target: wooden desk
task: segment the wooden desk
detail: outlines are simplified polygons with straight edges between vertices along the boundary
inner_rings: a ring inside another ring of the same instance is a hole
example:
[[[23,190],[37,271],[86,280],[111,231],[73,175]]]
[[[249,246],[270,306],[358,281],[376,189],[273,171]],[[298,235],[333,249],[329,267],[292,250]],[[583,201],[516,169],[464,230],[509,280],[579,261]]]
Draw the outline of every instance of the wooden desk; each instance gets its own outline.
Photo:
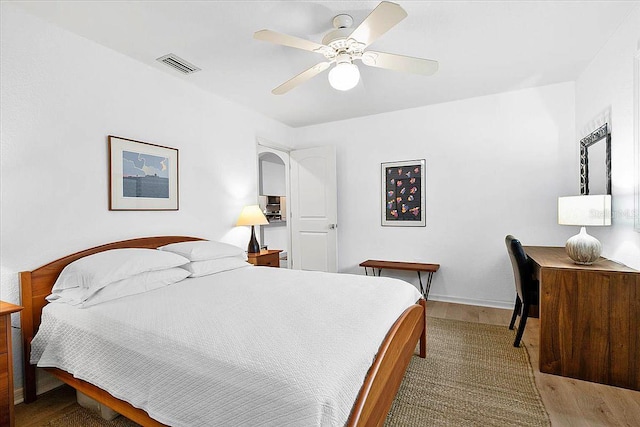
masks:
[[[418,263],[390,261],[374,260],[367,260],[359,264],[360,266],[365,268],[365,274],[368,275],[367,268],[371,268],[374,276],[376,276],[375,269],[378,269],[378,275],[379,277],[382,269],[391,269],[409,271],[416,271],[418,275],[420,286],[420,290],[425,300],[427,299],[431,284],[433,275],[439,268],[439,264]],[[421,277],[421,272],[427,272],[427,279],[426,288],[423,288]]]
[[[14,426],[14,397],[13,374],[12,352],[11,337],[12,333],[11,328],[11,313],[18,312],[23,308],[0,300],[0,426]]]
[[[540,282],[540,331],[539,370],[543,372],[632,389],[640,391],[640,272],[604,258],[589,266],[575,264],[566,254],[563,247],[525,247],[525,251],[534,262],[534,273]]]

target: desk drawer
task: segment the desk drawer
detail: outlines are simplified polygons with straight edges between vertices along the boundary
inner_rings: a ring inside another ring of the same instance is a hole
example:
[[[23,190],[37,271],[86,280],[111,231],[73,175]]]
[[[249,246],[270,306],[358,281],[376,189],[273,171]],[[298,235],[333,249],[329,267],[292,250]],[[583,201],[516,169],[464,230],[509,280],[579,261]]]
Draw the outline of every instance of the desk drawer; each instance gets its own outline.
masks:
[[[279,258],[278,254],[272,254],[274,255],[270,255],[262,257],[259,261],[259,265],[266,266],[275,267],[279,267]]]
[[[270,254],[262,255],[256,258],[256,264],[254,265],[262,266],[279,267],[279,254],[277,253],[274,253]]]

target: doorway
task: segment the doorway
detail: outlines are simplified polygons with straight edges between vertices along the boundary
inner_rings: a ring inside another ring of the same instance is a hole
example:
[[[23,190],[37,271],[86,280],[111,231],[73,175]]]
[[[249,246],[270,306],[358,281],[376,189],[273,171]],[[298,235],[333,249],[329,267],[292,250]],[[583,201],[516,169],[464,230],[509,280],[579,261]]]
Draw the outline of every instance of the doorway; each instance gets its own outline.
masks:
[[[264,145],[258,141],[258,201],[261,208],[270,223],[260,227],[260,245],[269,249],[280,249],[280,268],[290,268],[289,258],[290,248],[290,222],[288,217],[287,202],[289,198],[289,153],[283,150]]]
[[[257,150],[259,203],[270,224],[260,227],[260,241],[270,249],[282,249],[280,266],[295,269],[337,272],[337,202],[336,157],[335,147],[328,146],[289,150],[258,140]]]

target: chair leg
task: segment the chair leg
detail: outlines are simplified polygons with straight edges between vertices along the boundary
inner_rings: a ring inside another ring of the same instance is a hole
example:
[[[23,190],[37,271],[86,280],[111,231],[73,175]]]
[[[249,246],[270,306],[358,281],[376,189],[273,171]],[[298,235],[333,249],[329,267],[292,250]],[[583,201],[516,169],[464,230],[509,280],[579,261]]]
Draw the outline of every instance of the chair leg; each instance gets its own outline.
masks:
[[[517,317],[517,316],[520,312],[521,307],[522,303],[518,295],[516,295],[516,298],[515,305],[511,320],[509,325],[509,329],[512,330],[514,329],[515,321]]]
[[[529,310],[530,306],[530,304],[524,304],[519,324],[518,329],[514,343],[514,347],[519,347],[522,336],[525,328]]]

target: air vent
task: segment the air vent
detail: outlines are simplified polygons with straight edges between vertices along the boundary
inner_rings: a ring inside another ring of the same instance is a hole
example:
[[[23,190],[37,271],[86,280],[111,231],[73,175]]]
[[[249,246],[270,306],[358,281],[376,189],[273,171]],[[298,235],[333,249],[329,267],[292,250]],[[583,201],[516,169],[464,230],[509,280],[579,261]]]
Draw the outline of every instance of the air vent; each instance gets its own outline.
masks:
[[[179,57],[173,54],[168,54],[156,59],[160,62],[184,74],[191,74],[200,70],[201,69]]]

